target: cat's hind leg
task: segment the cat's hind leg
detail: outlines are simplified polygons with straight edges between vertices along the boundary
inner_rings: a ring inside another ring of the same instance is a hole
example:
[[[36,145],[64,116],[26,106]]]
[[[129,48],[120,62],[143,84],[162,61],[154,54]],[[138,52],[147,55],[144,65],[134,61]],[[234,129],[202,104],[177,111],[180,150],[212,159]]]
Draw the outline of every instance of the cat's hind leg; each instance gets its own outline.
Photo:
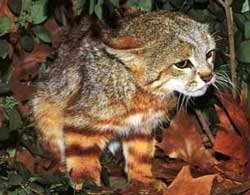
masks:
[[[74,189],[81,190],[83,181],[89,179],[93,181],[98,185],[101,185],[100,174],[101,170],[100,159],[101,153],[111,136],[111,132],[100,132],[83,129],[77,129],[73,127],[64,127],[64,132],[65,148],[66,146],[65,153],[66,163],[67,169],[70,173],[71,177],[75,184]]]

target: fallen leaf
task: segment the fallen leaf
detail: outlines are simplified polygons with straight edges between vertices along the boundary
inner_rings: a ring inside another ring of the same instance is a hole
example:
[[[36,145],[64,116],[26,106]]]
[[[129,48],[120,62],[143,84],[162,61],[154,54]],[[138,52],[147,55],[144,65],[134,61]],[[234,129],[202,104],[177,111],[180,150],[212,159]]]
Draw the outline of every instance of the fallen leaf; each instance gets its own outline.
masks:
[[[175,179],[170,185],[164,192],[164,195],[171,195],[175,194],[182,195],[210,195],[210,193],[214,179],[215,179],[216,175],[207,175],[196,178],[193,178],[190,171],[189,166],[184,166],[179,173]]]
[[[247,143],[241,136],[233,134],[228,133],[224,131],[218,131],[216,135],[216,137],[214,145],[214,151],[221,153],[230,157],[236,160],[239,164],[243,166],[249,161],[250,155],[250,151],[249,147]]]
[[[219,124],[217,124],[217,126],[219,129],[233,133],[235,133],[234,127],[233,126],[224,110],[220,107],[216,105],[215,104],[215,109],[219,119]]]
[[[32,94],[33,89],[30,83],[36,76],[38,73],[39,67],[42,62],[46,61],[47,57],[50,55],[51,49],[42,45],[35,45],[33,50],[31,51],[33,52],[25,52],[23,55],[19,56],[15,53],[13,57],[13,61],[14,67],[11,73],[10,74],[8,81],[14,97],[18,100],[26,100],[30,98]]]
[[[22,150],[18,151],[18,152],[15,158],[15,161],[23,163],[31,173],[40,175],[46,173],[53,173],[61,171],[62,172],[65,170],[64,166],[57,162],[55,162],[51,159],[42,159],[37,163],[36,159],[35,158],[29,151],[24,148]]]
[[[199,132],[200,127],[197,120],[193,115],[189,115],[186,111],[180,110],[173,120],[168,128],[164,130],[162,142],[157,145],[164,150],[165,154],[172,158],[178,158],[195,165],[205,168],[215,164],[217,162],[213,156],[211,155],[210,151],[205,148],[202,142]]]
[[[43,26],[49,31],[51,35],[52,45],[53,48],[58,48],[58,47],[60,44],[62,40],[64,34],[63,31],[62,27],[61,27],[56,23],[55,19],[51,17],[47,20],[46,21]]]
[[[220,93],[215,94],[223,105],[224,108],[227,112],[230,118],[233,123],[238,129],[243,137],[247,138],[250,134],[248,121],[241,107],[240,108],[240,103],[235,100],[234,99],[230,94],[220,92]]]
[[[175,178],[182,167],[188,165],[187,163],[182,161],[183,160],[170,159],[166,161],[165,161],[162,159],[154,159],[152,170],[153,174],[155,178],[164,179],[165,182],[168,183],[172,182]]]
[[[248,141],[242,137],[241,136],[222,131],[218,131],[216,137],[214,147],[214,151],[230,157],[230,159],[225,161],[218,166],[223,170],[225,174],[236,180],[242,181],[241,180],[249,179],[250,175],[250,147]]]

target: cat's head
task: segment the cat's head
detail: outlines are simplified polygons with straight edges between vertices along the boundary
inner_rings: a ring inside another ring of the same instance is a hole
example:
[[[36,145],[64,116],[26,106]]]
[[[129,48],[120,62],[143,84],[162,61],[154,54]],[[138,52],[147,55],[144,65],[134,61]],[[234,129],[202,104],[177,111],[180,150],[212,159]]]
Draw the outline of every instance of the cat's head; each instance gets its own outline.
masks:
[[[165,96],[176,91],[188,96],[198,96],[203,95],[206,91],[208,86],[215,81],[214,70],[214,63],[215,41],[208,32],[208,26],[195,21],[184,15],[175,13],[161,12],[151,12],[126,21],[121,26],[121,30],[116,33],[117,37],[113,37],[105,41],[106,47],[106,51],[114,56],[123,63],[126,68],[134,75],[134,78],[140,87],[154,94]]]

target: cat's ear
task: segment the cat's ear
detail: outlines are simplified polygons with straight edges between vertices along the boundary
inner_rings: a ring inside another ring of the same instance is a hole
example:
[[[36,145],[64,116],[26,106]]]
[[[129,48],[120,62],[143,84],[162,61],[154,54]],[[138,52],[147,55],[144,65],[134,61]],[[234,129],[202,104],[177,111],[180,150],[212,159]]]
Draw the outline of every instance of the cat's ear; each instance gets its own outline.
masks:
[[[143,46],[142,45],[139,41],[139,40],[134,37],[130,36],[122,36],[124,37],[112,38],[103,42],[104,44],[105,49],[109,54],[113,55],[124,63],[124,64],[129,65],[132,63],[135,63],[142,60],[139,54],[142,54],[144,50]]]
[[[132,36],[124,36],[120,37],[112,38],[104,40],[104,43],[108,46],[114,49],[122,50],[135,49],[140,48],[142,46],[139,40],[136,38]]]

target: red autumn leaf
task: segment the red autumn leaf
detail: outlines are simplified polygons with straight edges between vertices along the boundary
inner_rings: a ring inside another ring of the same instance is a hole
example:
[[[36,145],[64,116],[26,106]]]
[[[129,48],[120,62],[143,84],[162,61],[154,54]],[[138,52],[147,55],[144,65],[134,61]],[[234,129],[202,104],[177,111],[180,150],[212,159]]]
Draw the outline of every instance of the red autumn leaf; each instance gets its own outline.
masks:
[[[220,123],[217,125],[219,128],[219,129],[227,131],[233,133],[235,132],[234,128],[231,122],[230,121],[230,120],[224,110],[220,107],[216,105],[215,104],[215,109],[217,113],[219,120]]]
[[[211,190],[213,182],[216,176],[217,175],[207,175],[196,178],[193,178],[191,174],[190,170],[188,166],[184,166],[179,173],[175,179],[170,185],[164,192],[164,195],[170,195],[174,194],[183,195],[195,195],[193,194],[200,195],[210,195]]]
[[[51,35],[51,39],[53,48],[57,48],[61,42],[64,34],[63,33],[62,27],[60,27],[57,23],[54,18],[53,19],[52,17],[47,20],[46,21],[43,26],[49,31]]]
[[[249,133],[250,134],[248,121],[242,109],[239,105],[239,103],[235,100],[233,98],[230,94],[224,93],[218,93],[216,94],[220,101],[223,105],[229,116],[231,120],[234,124],[239,130],[242,136],[246,137],[245,138],[249,137]]]
[[[32,91],[32,87],[29,82],[30,81],[37,75],[39,68],[40,63],[46,61],[47,57],[49,56],[51,52],[49,48],[41,45],[35,45],[33,51],[29,53],[25,53],[21,56],[17,56],[17,54],[14,55],[13,60],[14,67],[10,75],[9,79],[9,83],[13,93],[13,95],[16,99],[21,100],[25,100],[31,97]]]
[[[250,149],[249,145],[246,140],[244,140],[241,136],[233,134],[228,133],[223,131],[218,131],[216,137],[214,145],[214,149],[215,151],[230,157],[235,160],[242,166],[244,166],[248,161],[249,163],[250,155]]]
[[[63,166],[58,163],[53,163],[53,161],[49,159],[44,159],[40,160],[38,164],[37,163],[35,160],[34,156],[27,150],[26,149],[22,149],[22,150],[18,152],[15,158],[15,161],[23,163],[27,168],[29,171],[35,174],[52,173],[53,173],[63,170]]]
[[[152,169],[154,177],[163,179],[168,182],[171,181],[173,181],[175,177],[176,177],[178,173],[181,169],[182,167],[188,165],[187,163],[180,160],[179,161],[175,159],[176,160],[171,160],[167,161],[167,162],[162,159],[154,159],[153,165]]]
[[[193,115],[189,115],[186,111],[180,110],[171,123],[169,128],[165,130],[164,129],[163,140],[158,146],[164,150],[165,154],[172,158],[178,158],[190,163],[197,165],[201,167],[207,167],[215,164],[216,161],[209,151],[205,148],[202,142],[199,132],[200,127],[197,120]]]

